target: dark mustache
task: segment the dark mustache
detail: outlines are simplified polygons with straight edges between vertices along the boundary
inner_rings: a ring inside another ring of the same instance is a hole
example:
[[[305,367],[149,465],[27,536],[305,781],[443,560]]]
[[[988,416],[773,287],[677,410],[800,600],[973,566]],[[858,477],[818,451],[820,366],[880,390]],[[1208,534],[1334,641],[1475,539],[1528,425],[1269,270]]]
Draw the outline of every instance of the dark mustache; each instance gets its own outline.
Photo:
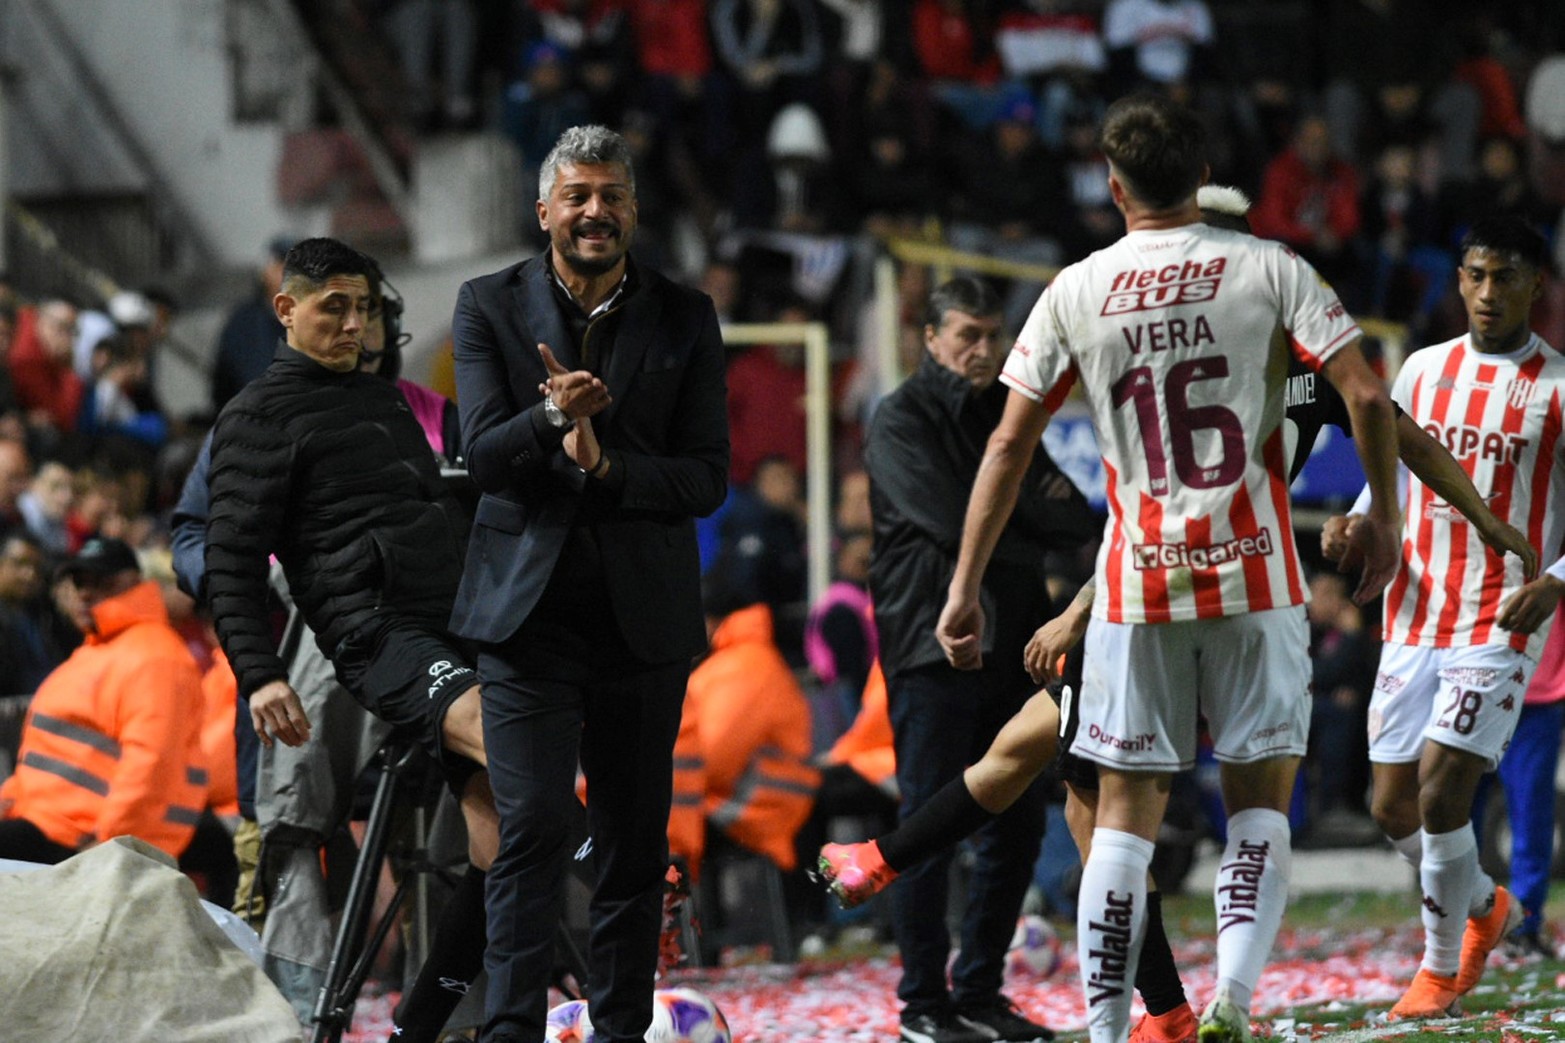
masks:
[[[618,225],[612,222],[579,223],[574,233],[579,236],[584,235],[603,233],[618,235],[619,231]]]

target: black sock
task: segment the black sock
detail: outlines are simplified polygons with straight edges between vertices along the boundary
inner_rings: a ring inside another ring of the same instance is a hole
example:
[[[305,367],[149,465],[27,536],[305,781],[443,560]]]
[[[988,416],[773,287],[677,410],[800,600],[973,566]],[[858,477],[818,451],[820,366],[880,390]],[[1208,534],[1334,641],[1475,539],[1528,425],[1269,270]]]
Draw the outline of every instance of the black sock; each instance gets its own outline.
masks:
[[[390,1037],[397,1043],[434,1043],[454,1010],[482,969],[487,936],[484,901],[486,872],[470,867],[460,880],[443,908],[432,935],[430,952],[412,987],[404,998],[395,1023],[400,1033]]]
[[[1163,925],[1160,892],[1152,891],[1147,896],[1147,913],[1144,938],[1134,986],[1140,994],[1147,1012],[1155,1016],[1167,1013],[1187,1002],[1183,987]]]
[[[939,790],[930,800],[916,810],[894,829],[877,840],[882,856],[890,867],[899,873],[965,838],[996,817],[978,804],[969,791],[962,776],[958,776]]]

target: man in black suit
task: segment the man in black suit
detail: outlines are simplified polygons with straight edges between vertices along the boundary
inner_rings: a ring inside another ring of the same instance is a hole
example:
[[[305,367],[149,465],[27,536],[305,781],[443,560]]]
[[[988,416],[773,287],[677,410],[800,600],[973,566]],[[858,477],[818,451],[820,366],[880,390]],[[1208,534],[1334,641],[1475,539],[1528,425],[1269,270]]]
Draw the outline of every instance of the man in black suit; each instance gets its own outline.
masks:
[[[568,129],[542,164],[537,212],[550,249],[536,258],[463,285],[453,318],[456,372],[469,471],[482,492],[452,623],[455,632],[478,643],[486,749],[501,822],[500,851],[489,876],[490,976],[484,1041],[541,1039],[556,924],[563,910],[568,816],[579,761],[587,780],[590,828],[599,873],[591,905],[591,1019],[601,1039],[641,1040],[650,1022],[667,851],[673,749],[691,659],[705,647],[694,517],[715,511],[725,497],[729,458],[723,349],[711,300],[638,266],[626,256],[638,220],[631,157],[623,139],[601,126]]]

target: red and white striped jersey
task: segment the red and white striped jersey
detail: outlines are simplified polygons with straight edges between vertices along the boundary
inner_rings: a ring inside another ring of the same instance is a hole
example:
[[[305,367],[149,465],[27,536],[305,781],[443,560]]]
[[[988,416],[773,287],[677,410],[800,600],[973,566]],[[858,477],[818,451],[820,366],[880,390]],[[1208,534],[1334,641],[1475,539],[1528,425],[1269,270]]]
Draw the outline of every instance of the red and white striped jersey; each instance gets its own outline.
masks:
[[[1055,411],[1078,378],[1083,385],[1103,458],[1110,518],[1098,560],[1095,614],[1109,621],[1135,623],[1211,618],[1304,603],[1306,592],[1292,532],[1282,419],[1289,347],[1315,369],[1360,332],[1335,295],[1308,264],[1281,244],[1196,223],[1176,229],[1134,232],[1062,271],[1036,304],[1001,374],[1008,386]]]
[[[1523,348],[1505,355],[1481,354],[1464,337],[1414,353],[1401,368],[1391,393],[1403,410],[1451,451],[1497,517],[1515,526],[1547,558],[1559,550],[1565,530],[1565,461],[1562,457],[1562,407],[1565,403],[1565,359],[1535,333]],[[1537,660],[1545,642],[1548,626],[1529,636],[1498,629],[1494,621],[1505,599],[1525,583],[1518,558],[1497,556],[1480,541],[1476,528],[1411,474],[1404,505],[1403,564],[1385,593],[1386,642],[1442,648],[1486,644],[1507,645]]]

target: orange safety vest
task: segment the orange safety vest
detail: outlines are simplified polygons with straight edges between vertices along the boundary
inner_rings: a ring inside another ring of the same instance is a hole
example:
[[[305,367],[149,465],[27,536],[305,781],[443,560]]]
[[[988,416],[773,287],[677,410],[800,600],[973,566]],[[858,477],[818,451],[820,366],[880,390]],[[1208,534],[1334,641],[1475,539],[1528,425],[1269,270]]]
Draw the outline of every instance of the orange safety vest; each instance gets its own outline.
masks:
[[[895,774],[895,755],[892,726],[889,718],[887,686],[879,658],[874,661],[863,692],[860,709],[853,722],[828,752],[825,759],[828,764],[846,764],[872,784],[885,789]]]
[[[217,815],[239,815],[237,764],[235,731],[238,705],[237,680],[221,647],[213,648],[212,664],[203,676],[201,684],[204,701],[204,717],[200,737],[209,773],[207,804]]]
[[[795,867],[794,835],[810,814],[821,776],[811,762],[811,722],[808,702],[774,642],[771,610],[759,603],[726,616],[713,635],[712,651],[690,676],[682,722],[683,746],[676,742],[676,756],[687,771],[701,770],[704,781],[702,803],[704,818],[742,846],[767,856],[785,871]],[[689,847],[689,836],[674,837],[671,829],[671,848]],[[682,834],[689,828],[687,817],[680,824]],[[690,865],[699,862],[699,847]],[[683,794],[676,782],[676,797]]]
[[[94,607],[95,633],[44,680],[33,698],[25,724],[15,773],[0,786],[0,807],[10,800],[7,816],[27,819],[55,843],[71,848],[121,835],[134,835],[177,857],[188,844],[206,801],[207,773],[200,742],[203,703],[199,668],[177,632],[171,627],[157,582],[147,581]]]

